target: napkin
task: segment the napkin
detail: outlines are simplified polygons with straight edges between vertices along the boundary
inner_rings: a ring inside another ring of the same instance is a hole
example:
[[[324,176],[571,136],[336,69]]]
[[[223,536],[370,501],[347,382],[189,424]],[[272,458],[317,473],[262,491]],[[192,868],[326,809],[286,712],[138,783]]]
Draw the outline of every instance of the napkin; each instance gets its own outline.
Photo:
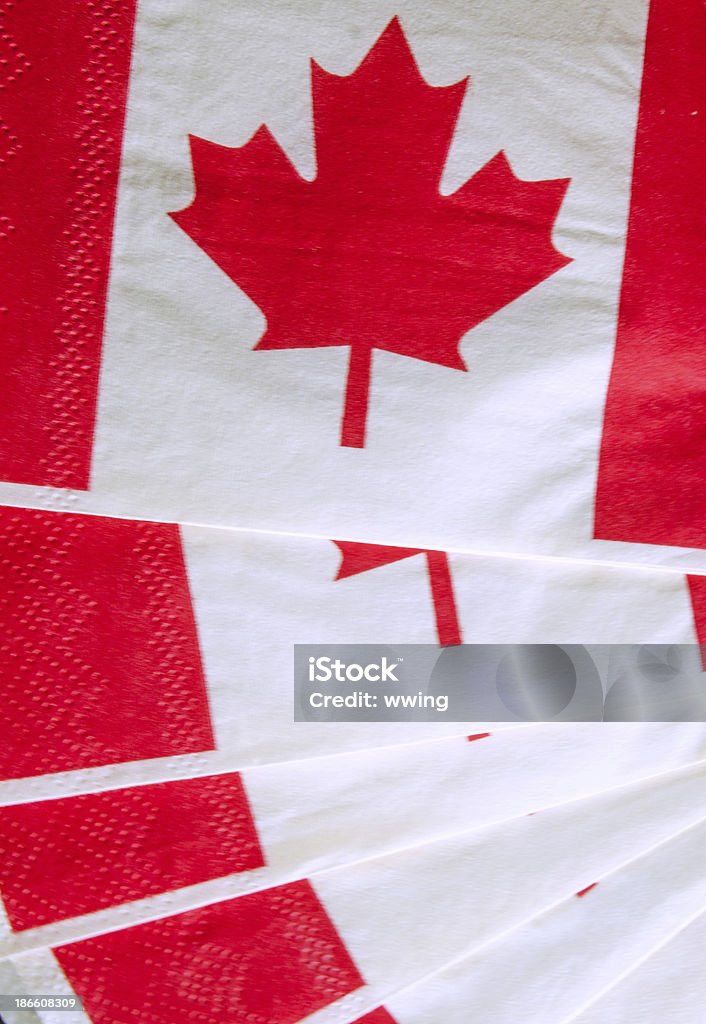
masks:
[[[2,102],[6,105],[2,271],[6,331],[0,501],[15,504],[280,531],[423,548],[547,554],[601,560],[658,562],[704,573],[702,404],[703,357],[698,343],[705,302],[701,245],[705,99],[701,68],[706,29],[700,0],[595,0],[421,3],[417,0],[325,0],[321,3],[131,0],[120,5],[13,6],[2,17],[10,54]]]
[[[423,725],[387,724],[360,726],[298,727],[292,722],[292,643],[319,640],[324,634],[363,641],[374,617],[351,592],[333,585],[338,551],[332,543],[320,545],[319,566],[310,564],[311,544],[217,531],[196,531],[194,550],[174,525],[3,508],[0,512],[4,697],[9,732],[0,754],[0,775],[6,778],[90,768],[121,762],[166,759],[163,767],[201,764],[216,747],[232,767],[461,731],[460,724]],[[401,633],[410,617],[401,593],[397,613],[387,625]],[[434,642],[433,612],[424,608],[430,620],[426,638]],[[322,607],[327,601],[333,612],[338,597],[338,610],[328,617]]]
[[[511,560],[385,549],[320,540],[0,507],[0,625],[3,637],[4,711],[9,728],[0,751],[0,777],[9,778],[92,769],[96,779],[140,779],[144,762],[160,760],[161,778],[294,759],[444,735],[485,732],[484,723],[293,723],[292,647],[296,643],[428,643],[432,652],[453,618],[454,642],[694,643],[705,634],[703,577],[686,578],[678,571],[571,566],[539,560]],[[103,766],[134,762],[135,773],[118,776]]]

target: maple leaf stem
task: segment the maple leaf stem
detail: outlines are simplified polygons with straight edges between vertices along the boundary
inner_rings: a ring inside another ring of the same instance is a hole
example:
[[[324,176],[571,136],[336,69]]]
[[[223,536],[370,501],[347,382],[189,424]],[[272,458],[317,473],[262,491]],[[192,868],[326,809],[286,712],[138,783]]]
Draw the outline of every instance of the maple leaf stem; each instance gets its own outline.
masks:
[[[351,347],[341,428],[341,446],[357,448],[362,448],[365,444],[366,422],[367,418],[372,361],[372,346],[358,344]]]
[[[436,620],[439,643],[443,646],[457,645],[462,643],[461,631],[458,618],[451,574],[447,556],[445,552],[437,551],[427,551],[427,560],[430,583]]]

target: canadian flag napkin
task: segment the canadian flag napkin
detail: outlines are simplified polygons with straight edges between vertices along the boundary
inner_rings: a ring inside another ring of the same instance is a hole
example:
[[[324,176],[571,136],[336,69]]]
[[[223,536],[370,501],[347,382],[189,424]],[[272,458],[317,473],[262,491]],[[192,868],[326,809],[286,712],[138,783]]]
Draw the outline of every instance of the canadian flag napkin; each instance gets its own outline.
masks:
[[[489,943],[566,898],[585,895],[601,877],[704,818],[697,795],[703,790],[703,768],[676,773],[671,777],[530,815],[483,830],[324,872],[283,885],[131,925],[125,914],[120,929],[12,957],[12,967],[32,990],[82,995],[91,1024],[122,1024],[135,1011],[155,1024],[170,1023],[187,1013],[199,1014],[204,1024],[237,1024],[249,1018],[252,1024],[293,1024],[316,1013],[315,1024],[341,1024],[358,1018],[402,988]],[[40,1010],[40,1020],[54,1021]]]
[[[0,507],[0,627],[2,631],[3,713],[8,729],[0,749],[0,779],[93,769],[95,779],[111,779],[102,767],[131,761],[139,765],[127,781],[140,778],[139,763],[160,758],[162,775],[210,772],[445,735],[486,732],[484,723],[293,723],[292,644],[311,643],[475,643],[694,643],[705,635],[706,599],[703,576],[687,578],[679,571],[570,566],[545,561],[484,558],[301,538]]]
[[[286,0],[202,4],[194,0],[71,0],[61,5],[43,1],[2,6],[0,230],[3,405],[0,414],[0,498],[6,503],[310,534],[418,548],[540,553],[615,561],[648,560],[705,571],[704,474],[704,203],[706,14],[700,0],[441,2],[351,0],[293,5]]]

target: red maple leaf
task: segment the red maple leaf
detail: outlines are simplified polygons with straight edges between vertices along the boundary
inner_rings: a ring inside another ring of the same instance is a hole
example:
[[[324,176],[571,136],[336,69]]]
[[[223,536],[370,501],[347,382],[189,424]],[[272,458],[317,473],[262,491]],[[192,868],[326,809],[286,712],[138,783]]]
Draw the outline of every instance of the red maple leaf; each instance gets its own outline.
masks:
[[[426,556],[439,642],[443,646],[460,645],[462,641],[455,601],[451,574],[446,553],[438,550],[397,547],[346,541],[334,541],[343,556],[335,579],[340,580],[410,557],[422,554]]]
[[[256,349],[351,346],[341,437],[342,446],[364,447],[372,352],[376,348],[465,371],[458,347],[464,333],[571,262],[552,246],[551,231],[570,179],[528,182],[517,179],[502,151],[452,195],[440,195],[439,185],[468,79],[447,87],[431,87],[423,80],[397,18],[393,20],[356,70],[348,77],[331,74],[312,61],[312,85],[317,174],[313,182],[301,178],[265,125],[241,148],[228,148],[191,136],[190,140],[196,192],[191,206],[170,216],[262,310],[268,325]]]

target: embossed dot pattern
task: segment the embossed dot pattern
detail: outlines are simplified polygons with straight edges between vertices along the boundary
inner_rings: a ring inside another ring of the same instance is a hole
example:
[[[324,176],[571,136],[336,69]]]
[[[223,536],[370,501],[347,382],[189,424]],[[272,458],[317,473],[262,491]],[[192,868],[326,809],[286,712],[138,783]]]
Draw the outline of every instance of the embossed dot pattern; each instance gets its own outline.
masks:
[[[81,489],[88,488],[109,266],[135,7],[134,0],[68,0],[60,4],[47,0],[0,0],[0,307],[3,341],[0,354],[3,401],[0,412],[0,477],[13,482]]]
[[[200,653],[179,532],[177,526],[7,508],[0,510],[0,676],[3,681],[3,742],[0,746],[0,778],[13,778],[211,749],[214,745]]]
[[[0,809],[0,890],[12,928],[19,931],[214,878],[263,866],[264,861],[244,787],[238,773],[183,780],[33,803]]]
[[[0,5],[0,95],[13,88],[31,68],[31,63],[21,49],[15,37],[7,28],[8,15],[18,4],[21,0],[1,0]],[[0,169],[4,167],[17,156],[22,147],[16,132],[20,127],[9,125],[0,114]],[[0,242],[6,241],[16,229],[16,225],[10,217],[6,215],[0,205]]]
[[[93,1024],[124,1024],[132,1019],[157,1024],[169,1024],[186,1019],[192,1024],[292,1024],[365,984],[309,882],[300,881],[57,948],[53,951],[76,993],[82,996]]]

